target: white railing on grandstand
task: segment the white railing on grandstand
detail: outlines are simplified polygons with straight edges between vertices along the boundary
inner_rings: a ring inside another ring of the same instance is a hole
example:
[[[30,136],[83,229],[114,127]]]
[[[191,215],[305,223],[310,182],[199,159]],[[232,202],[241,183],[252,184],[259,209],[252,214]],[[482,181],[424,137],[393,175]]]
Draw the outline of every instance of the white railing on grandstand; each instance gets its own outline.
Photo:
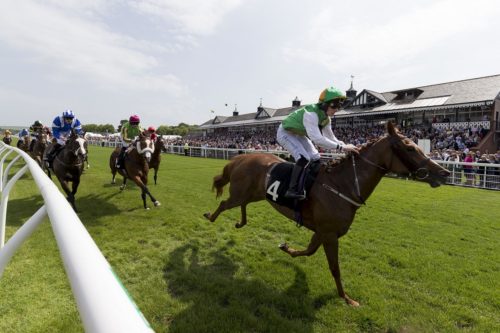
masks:
[[[0,143],[0,182],[1,200],[0,207],[1,211],[0,220],[0,278],[9,261],[19,247],[32,233],[43,220],[48,215],[76,301],[83,324],[86,332],[101,332],[105,333],[114,332],[154,332],[125,289],[70,205],[56,186],[45,174],[34,160],[22,151],[16,148]],[[16,182],[27,170],[29,170],[44,199],[44,205],[26,222],[15,233],[4,245],[6,216],[9,192]],[[9,172],[16,162],[21,159],[26,163],[8,180]],[[10,161],[4,172],[3,165],[11,153],[15,153],[15,157]]]
[[[460,122],[432,123],[432,127],[438,129],[446,129],[453,128],[457,129],[462,128],[462,129],[473,128],[479,128],[480,126],[488,130],[490,129],[490,121],[472,121],[468,122]]]

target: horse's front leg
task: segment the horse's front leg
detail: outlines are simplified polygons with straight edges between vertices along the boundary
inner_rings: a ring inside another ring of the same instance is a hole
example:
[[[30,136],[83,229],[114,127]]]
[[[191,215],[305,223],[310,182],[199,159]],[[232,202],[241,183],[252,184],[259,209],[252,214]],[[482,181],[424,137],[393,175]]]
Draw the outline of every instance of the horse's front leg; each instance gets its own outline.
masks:
[[[72,191],[70,195],[71,200],[68,199],[71,203],[75,212],[77,211],[76,206],[75,200],[75,196],[77,192],[80,181],[80,177],[79,175],[75,175],[72,182]]]
[[[126,178],[124,175],[122,185],[121,184],[120,189],[121,191],[125,189],[127,180],[127,176]]]
[[[328,262],[331,273],[334,278],[339,296],[344,299],[347,304],[354,306],[360,306],[358,302],[352,299],[344,292],[341,280],[340,268],[339,264],[338,255],[338,248],[339,242],[336,234],[329,234],[329,237],[325,237],[323,244],[324,249]]]
[[[155,168],[154,171],[154,178],[153,176],[154,180],[154,184],[157,185],[157,178],[158,168]]]
[[[312,236],[310,242],[308,246],[305,250],[296,250],[294,249],[289,247],[287,243],[283,243],[279,245],[279,248],[293,257],[304,256],[309,256],[314,254],[318,249],[322,243],[321,238],[317,232],[315,232]]]

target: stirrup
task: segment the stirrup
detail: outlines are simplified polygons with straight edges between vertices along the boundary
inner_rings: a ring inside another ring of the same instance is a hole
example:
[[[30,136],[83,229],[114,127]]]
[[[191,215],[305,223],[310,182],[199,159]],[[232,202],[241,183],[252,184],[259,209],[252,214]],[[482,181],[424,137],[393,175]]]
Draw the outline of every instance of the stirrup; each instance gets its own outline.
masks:
[[[298,200],[303,200],[306,198],[305,191],[302,191],[302,193],[294,191],[289,189],[285,194],[285,198],[293,199]]]

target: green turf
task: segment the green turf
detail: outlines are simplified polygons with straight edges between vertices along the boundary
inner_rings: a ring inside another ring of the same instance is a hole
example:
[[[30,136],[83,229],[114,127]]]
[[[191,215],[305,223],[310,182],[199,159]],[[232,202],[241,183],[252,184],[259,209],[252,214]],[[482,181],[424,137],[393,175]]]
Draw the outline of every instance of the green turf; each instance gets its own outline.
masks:
[[[221,171],[227,161],[164,155],[157,186],[150,184],[150,190],[163,205],[148,211],[143,209],[139,188],[131,186],[121,193],[116,185],[111,185],[108,164],[110,149],[90,146],[90,169],[85,172],[76,200],[80,218],[95,241],[156,332],[500,332],[500,192],[447,186],[432,189],[426,184],[394,179],[384,179],[358,213],[349,233],[340,240],[340,260],[344,289],[362,305],[358,308],[349,307],[338,297],[322,250],[310,258],[291,258],[277,248],[284,241],[297,248],[306,247],[312,233],[278,214],[265,201],[248,206],[249,225],[241,229],[233,228],[240,215],[239,208],[225,212],[211,225],[201,214],[215,209],[219,203],[211,189],[212,178]],[[46,220],[14,257],[0,280],[0,332],[79,332],[83,329],[50,226]],[[7,231],[9,237],[42,203],[30,177],[25,176],[16,186],[10,196]]]

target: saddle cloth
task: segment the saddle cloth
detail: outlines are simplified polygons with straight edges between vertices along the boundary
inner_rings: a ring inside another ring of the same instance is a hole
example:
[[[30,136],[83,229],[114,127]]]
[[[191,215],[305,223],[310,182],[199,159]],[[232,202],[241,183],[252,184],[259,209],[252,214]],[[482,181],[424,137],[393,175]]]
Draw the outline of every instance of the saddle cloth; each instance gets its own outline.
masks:
[[[266,199],[270,201],[297,211],[296,200],[287,198],[284,196],[289,186],[291,174],[294,164],[287,162],[275,164],[268,172],[266,179]],[[306,200],[309,191],[312,186],[313,185],[320,168],[320,163],[313,163],[306,168],[301,177],[301,183],[306,192]]]

